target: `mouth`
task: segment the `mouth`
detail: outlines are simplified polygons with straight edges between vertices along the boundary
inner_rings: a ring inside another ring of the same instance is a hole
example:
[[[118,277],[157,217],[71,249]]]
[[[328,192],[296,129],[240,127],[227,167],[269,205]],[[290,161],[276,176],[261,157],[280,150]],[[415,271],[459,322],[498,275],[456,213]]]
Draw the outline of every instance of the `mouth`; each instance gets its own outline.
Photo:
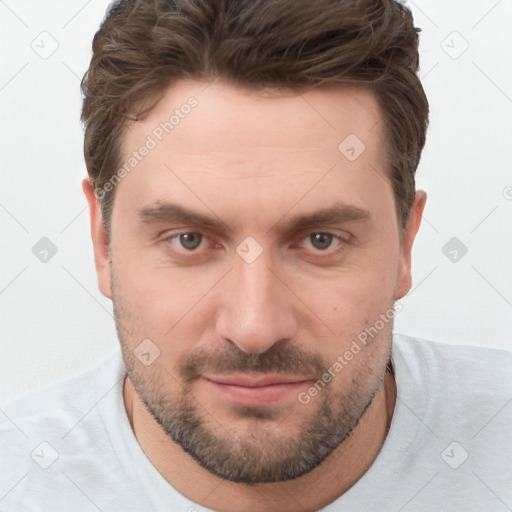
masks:
[[[311,382],[311,379],[306,379],[303,377],[297,377],[278,375],[250,376],[246,375],[214,376],[202,376],[201,380],[209,390],[224,400],[236,405],[253,407],[274,405],[281,404],[292,399],[296,400],[300,391]]]

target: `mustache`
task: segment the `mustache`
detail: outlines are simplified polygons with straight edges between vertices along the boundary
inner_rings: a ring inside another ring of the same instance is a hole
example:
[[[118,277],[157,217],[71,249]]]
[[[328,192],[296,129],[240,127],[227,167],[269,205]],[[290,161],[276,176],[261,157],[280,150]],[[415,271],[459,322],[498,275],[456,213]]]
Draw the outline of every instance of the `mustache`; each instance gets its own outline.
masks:
[[[212,351],[202,350],[188,356],[179,366],[180,377],[186,382],[192,381],[205,373],[223,374],[255,372],[265,374],[275,373],[279,374],[300,375],[313,379],[321,378],[329,366],[321,356],[284,343],[277,342],[266,351],[261,353],[247,353],[242,350],[234,343],[230,343],[225,349]]]

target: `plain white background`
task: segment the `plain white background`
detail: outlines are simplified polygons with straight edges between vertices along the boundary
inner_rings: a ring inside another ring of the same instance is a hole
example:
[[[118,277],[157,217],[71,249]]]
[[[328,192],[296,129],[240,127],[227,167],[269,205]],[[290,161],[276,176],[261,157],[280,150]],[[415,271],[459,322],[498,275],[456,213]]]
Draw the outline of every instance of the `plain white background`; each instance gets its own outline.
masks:
[[[80,80],[89,65],[91,41],[109,3],[104,0],[75,1],[0,0],[0,39],[2,56],[0,69],[1,145],[0,229],[3,241],[0,264],[0,399],[7,400],[75,373],[93,364],[117,344],[111,302],[98,293],[89,230],[89,211],[80,186],[85,173],[82,144]],[[479,345],[512,349],[512,160],[511,152],[512,134],[512,0],[419,0],[408,2],[413,11],[416,25],[421,27],[421,77],[431,104],[431,121],[427,144],[417,176],[418,187],[427,191],[429,195],[422,226],[413,253],[413,287],[396,318],[396,331],[449,343]],[[31,251],[42,237],[50,238],[58,252],[44,264]]]

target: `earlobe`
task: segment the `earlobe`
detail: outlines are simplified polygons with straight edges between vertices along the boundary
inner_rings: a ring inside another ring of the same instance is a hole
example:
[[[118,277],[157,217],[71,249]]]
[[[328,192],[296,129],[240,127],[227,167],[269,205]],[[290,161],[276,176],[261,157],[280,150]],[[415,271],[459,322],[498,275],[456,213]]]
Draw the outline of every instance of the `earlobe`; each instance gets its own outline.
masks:
[[[427,194],[423,191],[417,191],[414,203],[412,207],[407,224],[404,229],[403,237],[401,243],[400,248],[397,284],[395,292],[395,300],[399,300],[407,294],[412,286],[411,263],[411,255],[413,243],[420,227],[423,213],[427,198]]]
[[[99,288],[102,294],[106,297],[112,299],[110,264],[110,254],[105,230],[99,200],[94,193],[94,187],[89,178],[84,178],[82,182],[82,188],[89,205],[91,229],[91,235],[93,246],[95,265],[98,281]]]

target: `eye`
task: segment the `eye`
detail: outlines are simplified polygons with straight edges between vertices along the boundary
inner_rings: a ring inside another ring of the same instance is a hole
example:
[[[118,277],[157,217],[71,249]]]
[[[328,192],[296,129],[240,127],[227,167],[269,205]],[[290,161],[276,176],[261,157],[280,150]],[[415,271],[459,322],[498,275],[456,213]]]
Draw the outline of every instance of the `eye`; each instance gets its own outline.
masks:
[[[326,233],[314,233],[308,236],[312,246],[317,249],[322,250],[328,249],[332,245],[333,239],[333,235]]]
[[[193,251],[199,248],[206,237],[202,233],[194,232],[188,232],[171,236],[167,240],[174,245],[178,244],[178,248],[184,249],[187,251]]]
[[[336,252],[336,249],[341,249],[346,241],[339,236],[332,233],[326,232],[315,232],[309,234],[302,239],[302,245],[306,247],[307,249],[311,249],[315,252],[327,252],[328,249],[335,249],[329,253]]]

